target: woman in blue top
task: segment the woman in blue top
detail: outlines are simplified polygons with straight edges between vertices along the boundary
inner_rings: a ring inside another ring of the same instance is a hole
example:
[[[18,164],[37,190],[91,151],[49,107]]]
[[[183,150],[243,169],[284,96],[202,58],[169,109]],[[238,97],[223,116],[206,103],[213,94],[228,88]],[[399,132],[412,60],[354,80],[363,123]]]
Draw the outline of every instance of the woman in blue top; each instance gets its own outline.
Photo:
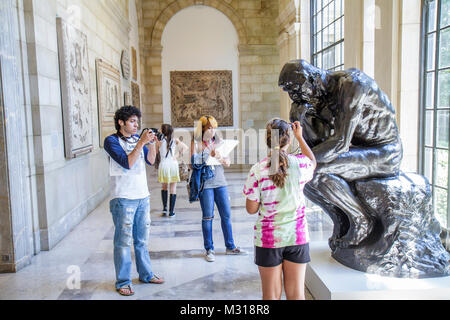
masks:
[[[212,226],[214,215],[214,203],[216,204],[221,218],[221,226],[224,237],[226,249],[226,254],[236,255],[241,254],[246,254],[246,252],[235,246],[232,233],[231,214],[230,202],[227,187],[227,183],[225,178],[223,165],[230,166],[230,160],[225,157],[222,158],[216,149],[220,143],[220,139],[216,134],[216,130],[218,124],[215,118],[211,116],[202,116],[198,122],[194,132],[194,139],[191,144],[191,159],[193,154],[195,159],[199,159],[207,162],[210,156],[216,158],[220,163],[220,165],[212,165],[211,168],[214,173],[214,177],[205,181],[203,189],[200,193],[199,198],[202,211],[202,231],[206,253],[205,257],[206,261],[211,262],[215,261],[212,233]]]

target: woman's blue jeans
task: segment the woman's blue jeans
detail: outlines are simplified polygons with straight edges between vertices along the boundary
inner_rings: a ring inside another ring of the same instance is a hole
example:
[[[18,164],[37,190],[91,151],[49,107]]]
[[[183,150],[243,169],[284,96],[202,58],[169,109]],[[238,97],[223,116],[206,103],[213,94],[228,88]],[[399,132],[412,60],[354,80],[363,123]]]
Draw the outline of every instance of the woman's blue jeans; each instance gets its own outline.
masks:
[[[235,248],[232,232],[231,215],[231,211],[229,197],[227,187],[223,187],[204,189],[199,196],[203,216],[202,223],[202,230],[204,242],[204,246],[206,250],[214,250],[212,233],[212,229],[214,214],[214,203],[216,204],[221,218],[221,226],[225,242],[226,248],[231,250]]]
[[[120,198],[111,199],[110,203],[110,209],[115,227],[114,242],[114,262],[116,274],[116,281],[115,285],[116,289],[131,284],[131,268],[132,264],[131,257],[131,246],[134,241],[134,247],[137,271],[139,275],[139,279],[144,282],[149,282],[153,275],[148,248],[147,246],[148,242],[151,219],[150,218],[150,206],[149,197],[135,200]]]

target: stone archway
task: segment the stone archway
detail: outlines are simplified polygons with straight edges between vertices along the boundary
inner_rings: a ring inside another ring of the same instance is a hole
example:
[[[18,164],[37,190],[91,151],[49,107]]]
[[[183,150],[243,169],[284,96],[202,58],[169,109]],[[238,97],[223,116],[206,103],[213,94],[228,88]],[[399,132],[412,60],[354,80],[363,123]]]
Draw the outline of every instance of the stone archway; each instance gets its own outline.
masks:
[[[161,45],[161,39],[164,28],[170,18],[183,9],[195,5],[202,5],[214,8],[226,15],[235,27],[239,40],[239,44],[243,45],[247,44],[247,39],[246,30],[241,18],[238,15],[233,8],[224,1],[212,0],[206,0],[202,1],[194,0],[177,0],[168,5],[159,15],[155,22],[150,36],[149,43],[151,47],[156,47]]]
[[[144,109],[143,112],[143,124],[146,126],[157,126],[163,122],[162,72],[161,68],[162,50],[161,42],[162,34],[166,25],[171,18],[180,11],[186,8],[196,5],[204,5],[216,9],[225,15],[231,22],[235,28],[239,42],[239,48],[248,44],[247,36],[245,27],[243,21],[232,7],[224,1],[212,0],[206,0],[202,1],[194,0],[176,0],[163,9],[154,22],[150,32],[144,33],[144,41],[143,60],[143,65],[144,74],[141,92]],[[241,119],[240,112],[238,110],[240,119]]]
[[[254,32],[268,32],[270,39],[275,38],[267,29],[268,23],[277,19],[274,14],[269,21],[267,16],[242,15],[245,10],[239,11],[235,8],[230,0],[175,0],[163,8],[157,1],[148,0],[142,3],[143,17],[140,37],[141,41],[141,76],[142,122],[145,127],[156,127],[163,122],[162,54],[161,38],[165,27],[169,20],[181,10],[191,6],[202,5],[216,9],[225,15],[232,23],[237,33],[239,44],[238,104],[237,108],[239,121],[236,125],[240,128],[263,128],[268,118],[279,115],[279,89],[277,85],[277,80],[279,69],[279,54],[276,40],[272,42],[268,41],[263,34],[259,35]]]

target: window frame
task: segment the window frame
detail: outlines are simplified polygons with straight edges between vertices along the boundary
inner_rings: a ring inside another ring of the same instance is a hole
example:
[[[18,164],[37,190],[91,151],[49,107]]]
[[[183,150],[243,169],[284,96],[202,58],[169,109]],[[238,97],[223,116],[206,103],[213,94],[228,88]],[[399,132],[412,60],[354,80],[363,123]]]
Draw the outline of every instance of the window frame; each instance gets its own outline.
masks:
[[[421,32],[420,73],[420,106],[419,129],[419,171],[423,176],[427,176],[425,164],[426,149],[432,149],[431,174],[432,181],[430,183],[432,190],[433,209],[436,215],[435,192],[436,188],[447,191],[447,207],[446,226],[441,226],[450,230],[450,168],[447,169],[448,177],[446,189],[436,185],[437,171],[436,159],[438,150],[446,150],[448,153],[448,162],[450,166],[450,127],[449,130],[449,146],[445,148],[437,146],[438,111],[450,111],[450,107],[439,107],[439,72],[450,70],[450,66],[440,68],[440,47],[441,33],[450,29],[450,25],[441,28],[441,14],[442,0],[436,0],[436,12],[435,29],[431,31],[428,30],[429,20],[429,12],[431,0],[422,0]],[[426,111],[433,111],[433,118],[432,123],[433,127],[432,146],[428,146],[425,141],[426,135]],[[429,48],[428,37],[433,34],[435,35],[434,44],[434,66],[428,70],[428,52]],[[433,104],[427,108],[427,79],[429,73],[434,73],[433,77],[434,85],[432,89]]]
[[[329,2],[323,7],[323,0],[310,0],[310,45],[310,63],[316,66],[315,57],[320,55],[321,59],[320,69],[324,67],[324,53],[330,49],[339,46],[340,54],[340,61],[332,67],[325,69],[330,71],[343,70],[344,68],[344,45],[345,33],[344,35],[345,23],[344,0],[340,0],[341,7],[340,16],[335,18],[328,24],[324,26],[323,19],[323,11],[332,4],[336,12],[336,0],[325,0]],[[336,23],[340,20],[342,20],[341,32],[342,38],[336,41],[336,27],[334,35],[335,41],[324,48],[323,33],[324,30],[331,26],[336,26]],[[315,26],[318,14],[322,14],[321,21],[321,29],[315,30]],[[316,52],[316,37],[320,32],[321,49]],[[317,2],[321,3],[320,9],[315,10]],[[315,15],[313,12],[317,11]]]

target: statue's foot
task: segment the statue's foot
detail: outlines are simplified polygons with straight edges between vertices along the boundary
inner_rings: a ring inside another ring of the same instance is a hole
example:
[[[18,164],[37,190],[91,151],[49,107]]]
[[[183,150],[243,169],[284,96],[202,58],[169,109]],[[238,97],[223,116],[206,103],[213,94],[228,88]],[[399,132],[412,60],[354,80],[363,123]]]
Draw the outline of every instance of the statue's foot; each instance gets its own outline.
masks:
[[[328,243],[331,250],[333,251],[337,248],[336,243],[337,238],[333,236],[332,237],[328,239]]]
[[[329,239],[329,245],[332,250],[336,248],[347,248],[357,246],[372,232],[374,224],[373,220],[370,220],[363,216],[359,216],[354,219],[346,235],[342,237],[338,238],[333,237]]]

